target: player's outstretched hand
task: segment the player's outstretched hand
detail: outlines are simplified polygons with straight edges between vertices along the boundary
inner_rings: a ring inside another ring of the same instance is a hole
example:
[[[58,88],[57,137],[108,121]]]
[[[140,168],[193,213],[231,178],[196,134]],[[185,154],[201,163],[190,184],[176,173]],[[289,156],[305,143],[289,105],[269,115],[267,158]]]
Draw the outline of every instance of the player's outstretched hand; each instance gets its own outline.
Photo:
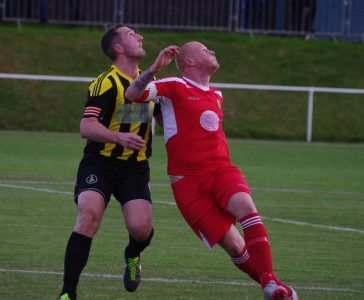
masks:
[[[152,80],[156,72],[157,72],[162,68],[168,65],[174,58],[178,53],[178,46],[168,46],[161,51],[153,64],[150,68],[135,79],[133,83],[129,86],[125,92],[125,97],[130,101],[134,101],[140,97],[150,81]]]
[[[165,48],[161,51],[153,64],[150,69],[153,73],[155,73],[159,71],[161,69],[169,64],[175,57],[178,53],[178,46],[173,45]]]
[[[118,135],[118,144],[120,144],[124,147],[133,150],[138,150],[144,147],[145,145],[145,141],[139,135],[132,133],[128,133],[120,132]]]

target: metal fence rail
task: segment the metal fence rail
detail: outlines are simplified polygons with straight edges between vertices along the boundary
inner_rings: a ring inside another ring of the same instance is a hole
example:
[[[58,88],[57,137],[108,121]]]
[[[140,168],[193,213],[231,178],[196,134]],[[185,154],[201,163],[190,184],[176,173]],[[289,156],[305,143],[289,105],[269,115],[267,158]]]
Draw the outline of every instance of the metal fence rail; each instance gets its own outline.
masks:
[[[316,36],[321,37],[355,39],[364,41],[364,0],[358,0],[101,0],[0,0],[0,20],[5,21],[16,22],[20,23],[25,21],[64,24],[75,24],[105,26],[116,23],[122,23],[132,26],[142,28],[197,30],[211,30],[245,32],[252,34],[299,35],[307,37]]]
[[[217,83],[211,83],[211,85],[217,88],[224,89],[236,89],[259,90],[284,91],[303,92],[308,93],[307,106],[306,135],[306,142],[311,142],[312,140],[313,109],[314,101],[314,93],[329,93],[352,94],[360,94],[364,95],[364,89],[331,88],[323,87],[314,87],[292,86],[259,85],[243,84]],[[60,76],[43,75],[21,74],[0,73],[0,79],[10,79],[33,80],[61,81],[72,82],[91,82],[95,79],[92,77]],[[154,131],[154,125],[153,127],[153,133]]]

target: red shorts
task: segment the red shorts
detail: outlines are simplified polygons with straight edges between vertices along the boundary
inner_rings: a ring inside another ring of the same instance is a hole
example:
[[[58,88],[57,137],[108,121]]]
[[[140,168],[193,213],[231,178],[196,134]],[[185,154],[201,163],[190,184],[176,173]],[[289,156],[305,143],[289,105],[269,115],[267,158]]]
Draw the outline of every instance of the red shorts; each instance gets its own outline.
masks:
[[[225,165],[213,172],[203,175],[197,175],[185,176],[176,182],[172,183],[172,187],[176,203],[185,220],[198,236],[205,244],[209,248],[215,245],[226,233],[230,229],[231,225],[236,223],[235,217],[226,210],[228,202],[233,195],[239,192],[243,192],[251,194],[247,183],[244,177],[238,168],[232,165]]]

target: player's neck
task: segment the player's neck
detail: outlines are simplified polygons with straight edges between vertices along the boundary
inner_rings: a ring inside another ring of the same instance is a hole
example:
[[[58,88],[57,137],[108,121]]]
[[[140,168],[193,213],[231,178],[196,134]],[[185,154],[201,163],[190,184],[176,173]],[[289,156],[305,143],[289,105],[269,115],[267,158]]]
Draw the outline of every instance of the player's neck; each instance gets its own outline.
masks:
[[[211,76],[207,74],[199,74],[195,72],[185,72],[184,71],[183,76],[195,82],[207,87],[209,86]]]
[[[113,63],[120,71],[132,78],[136,78],[138,74],[139,61],[137,60],[126,60],[118,59],[113,62]]]

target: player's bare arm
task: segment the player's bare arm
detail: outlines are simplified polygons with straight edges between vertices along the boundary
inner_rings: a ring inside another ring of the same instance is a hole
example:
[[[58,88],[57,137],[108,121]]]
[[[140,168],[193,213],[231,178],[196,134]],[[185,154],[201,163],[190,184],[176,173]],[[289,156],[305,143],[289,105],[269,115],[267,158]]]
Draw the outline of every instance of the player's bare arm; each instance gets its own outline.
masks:
[[[170,64],[173,59],[175,58],[176,54],[178,54],[178,47],[173,45],[174,46],[169,46],[163,49],[159,54],[155,61],[149,69],[153,72],[155,73],[159,71],[161,69]]]
[[[145,141],[138,135],[133,133],[127,132],[117,132],[110,130],[104,126],[95,118],[82,118],[80,125],[80,133],[82,137],[98,142],[105,143],[110,143],[119,144],[126,148],[133,150],[139,150],[145,146]]]
[[[150,67],[149,69],[144,72],[138,77],[135,79],[132,85],[134,85],[137,90],[141,92],[144,91],[144,90],[148,84],[153,78],[156,72],[153,72]],[[127,97],[130,101],[130,99],[126,92],[126,99]]]
[[[156,73],[163,68],[171,63],[174,58],[178,52],[178,46],[170,46],[163,49],[159,54],[155,61],[150,68],[139,76],[134,81],[125,92],[125,96],[128,100],[132,101],[140,97],[150,81],[151,81]]]

